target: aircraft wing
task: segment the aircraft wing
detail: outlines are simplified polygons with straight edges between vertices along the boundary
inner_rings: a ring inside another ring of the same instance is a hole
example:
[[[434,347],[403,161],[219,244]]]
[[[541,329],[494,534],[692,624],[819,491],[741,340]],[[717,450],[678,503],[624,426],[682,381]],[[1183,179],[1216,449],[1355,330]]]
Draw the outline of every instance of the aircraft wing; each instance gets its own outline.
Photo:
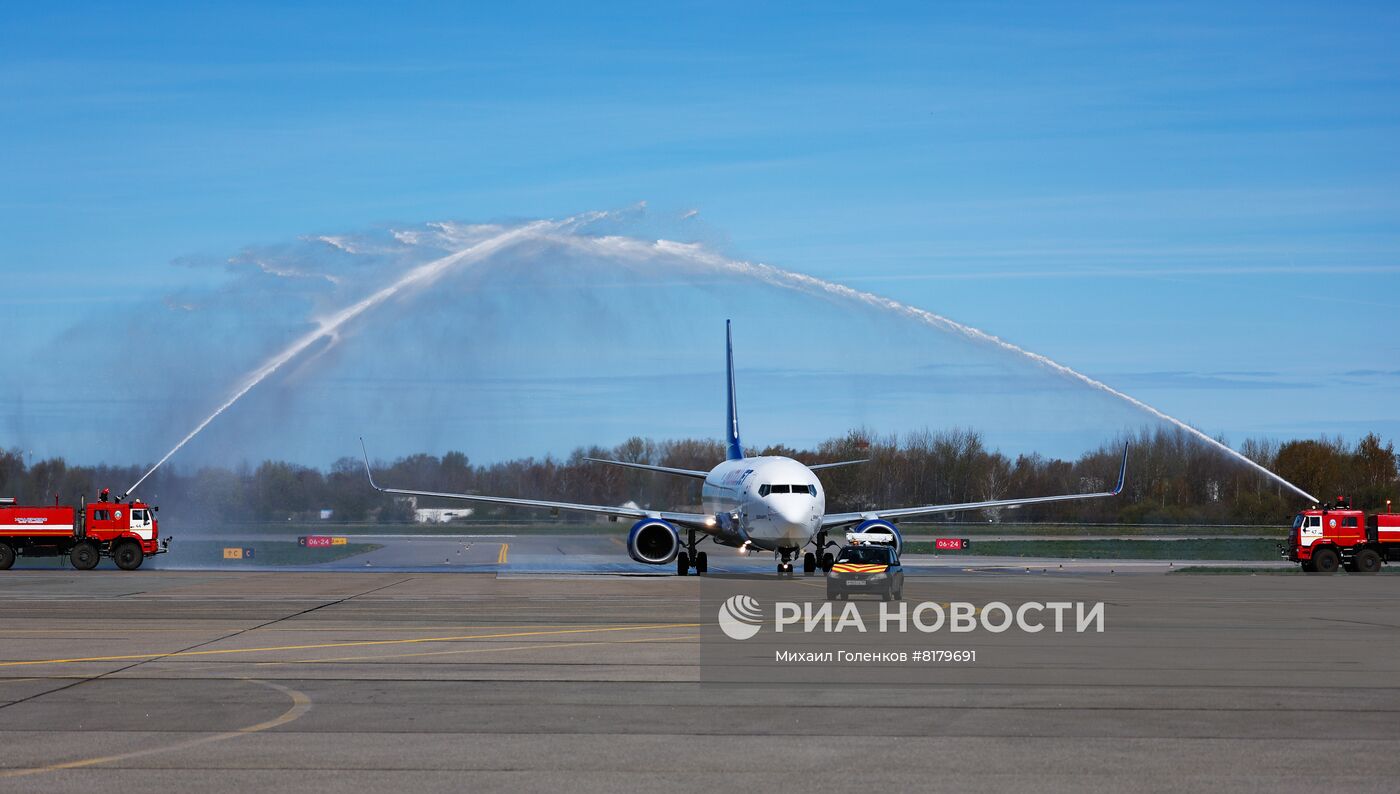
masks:
[[[1113,490],[1103,492],[1070,494],[962,503],[873,510],[845,513],[827,514],[822,521],[823,528],[837,527],[872,519],[890,519],[929,514],[991,508],[1108,497],[1119,495],[1124,487],[1126,471],[1128,448],[1125,444],[1117,485]]]
[[[707,472],[695,470],[637,463],[589,457],[583,459],[592,462],[650,471],[670,474],[698,479],[704,479],[708,476]]]
[[[867,462],[871,459],[854,460],[817,464],[808,465],[807,468],[814,471],[858,464]]]
[[[565,510],[637,519],[658,518],[688,527],[694,527],[708,532],[715,528],[716,522],[712,515],[647,510],[635,507],[592,505],[586,504],[444,492],[434,492],[382,487],[374,481],[366,452],[365,466],[370,485],[376,490],[385,493],[462,500],[552,510]]]

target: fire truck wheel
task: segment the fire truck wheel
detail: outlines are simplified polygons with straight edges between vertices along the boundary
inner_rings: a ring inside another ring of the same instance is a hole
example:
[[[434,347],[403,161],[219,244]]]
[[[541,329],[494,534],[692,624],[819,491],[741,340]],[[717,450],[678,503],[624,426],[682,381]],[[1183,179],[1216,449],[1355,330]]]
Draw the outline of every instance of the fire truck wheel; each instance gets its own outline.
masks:
[[[112,555],[117,566],[123,570],[135,570],[141,566],[144,558],[144,554],[140,546],[136,542],[127,541],[118,545]]]
[[[5,543],[0,543],[0,570],[7,570],[12,566],[15,560],[16,556],[14,549],[9,545]]]
[[[1354,559],[1354,569],[1356,573],[1371,574],[1379,572],[1382,566],[1382,561],[1379,553],[1373,549],[1365,549],[1357,554]]]
[[[1336,572],[1339,566],[1340,559],[1336,551],[1330,548],[1325,548],[1316,551],[1313,555],[1312,559],[1315,571],[1324,574],[1331,574]]]
[[[100,559],[99,551],[93,543],[83,542],[74,546],[70,553],[70,561],[75,569],[82,570],[90,570],[96,567]]]

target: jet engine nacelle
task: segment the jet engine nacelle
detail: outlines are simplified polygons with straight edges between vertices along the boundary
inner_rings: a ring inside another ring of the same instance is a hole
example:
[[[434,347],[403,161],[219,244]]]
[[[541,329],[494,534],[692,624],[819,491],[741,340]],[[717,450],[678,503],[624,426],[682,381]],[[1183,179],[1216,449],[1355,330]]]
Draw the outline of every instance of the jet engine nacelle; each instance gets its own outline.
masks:
[[[681,545],[677,528],[669,522],[659,519],[645,519],[635,523],[628,534],[627,549],[630,557],[637,562],[656,565],[667,564],[675,560]]]
[[[870,519],[859,524],[848,534],[860,534],[871,533],[875,535],[888,534],[893,538],[891,542],[897,556],[902,551],[902,535],[894,524],[882,519]]]

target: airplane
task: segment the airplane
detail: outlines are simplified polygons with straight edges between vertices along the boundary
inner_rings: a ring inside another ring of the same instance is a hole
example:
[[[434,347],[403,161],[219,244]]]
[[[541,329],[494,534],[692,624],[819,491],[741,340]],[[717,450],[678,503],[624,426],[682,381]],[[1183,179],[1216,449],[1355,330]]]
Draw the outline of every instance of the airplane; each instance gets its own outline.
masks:
[[[743,551],[772,551],[780,575],[793,576],[795,558],[802,550],[804,574],[830,570],[834,558],[826,549],[839,545],[827,539],[831,531],[851,527],[848,539],[881,539],[894,545],[897,554],[903,543],[896,521],[913,516],[1117,496],[1124,487],[1128,449],[1125,445],[1116,488],[1109,491],[829,513],[825,511],[825,492],[816,471],[868,462],[860,460],[808,465],[784,456],[746,457],[740,440],[731,325],[726,320],[727,417],[725,435],[728,458],[708,471],[694,470],[588,457],[588,461],[702,480],[702,512],[694,513],[456,493],[445,493],[382,487],[373,480],[368,454],[361,439],[369,485],[382,493],[451,499],[561,511],[568,510],[636,520],[629,533],[626,546],[629,556],[636,562],[659,566],[675,563],[678,576],[707,573],[709,556],[696,545],[705,540]]]

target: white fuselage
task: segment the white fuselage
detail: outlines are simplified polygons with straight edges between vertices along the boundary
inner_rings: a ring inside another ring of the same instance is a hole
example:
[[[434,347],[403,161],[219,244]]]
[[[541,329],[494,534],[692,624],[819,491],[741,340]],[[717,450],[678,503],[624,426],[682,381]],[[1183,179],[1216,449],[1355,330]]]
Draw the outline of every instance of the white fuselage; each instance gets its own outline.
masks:
[[[808,543],[820,528],[825,511],[825,494],[819,479],[806,465],[786,457],[756,457],[723,462],[710,471],[703,484],[702,497],[705,512],[720,517],[721,522],[731,520],[744,537],[751,541],[752,546],[767,550],[801,547]]]

